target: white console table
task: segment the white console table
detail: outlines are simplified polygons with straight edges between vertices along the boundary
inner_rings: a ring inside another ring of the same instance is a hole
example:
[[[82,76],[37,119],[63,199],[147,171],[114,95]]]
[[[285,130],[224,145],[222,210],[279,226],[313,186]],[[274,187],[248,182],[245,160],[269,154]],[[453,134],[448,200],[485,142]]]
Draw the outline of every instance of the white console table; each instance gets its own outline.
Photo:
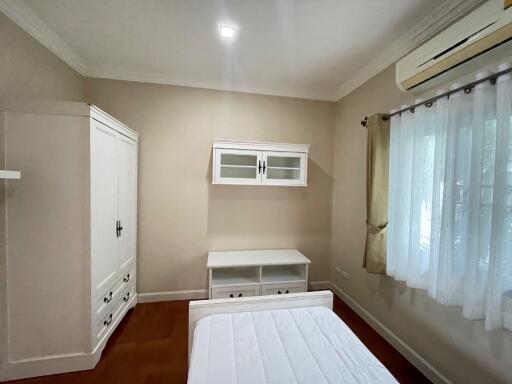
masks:
[[[280,250],[260,250],[238,251],[209,252],[207,265],[209,276],[209,299],[245,297],[250,296],[282,294],[302,292],[307,291],[308,277],[308,267],[311,261],[296,249],[284,249]]]

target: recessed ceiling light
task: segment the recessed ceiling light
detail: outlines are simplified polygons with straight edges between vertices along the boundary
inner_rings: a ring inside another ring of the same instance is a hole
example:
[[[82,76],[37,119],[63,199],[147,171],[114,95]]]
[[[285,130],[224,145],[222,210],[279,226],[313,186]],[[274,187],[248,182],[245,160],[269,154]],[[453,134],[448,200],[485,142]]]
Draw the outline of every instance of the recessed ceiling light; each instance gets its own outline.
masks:
[[[225,25],[219,25],[219,28],[220,34],[223,38],[232,39],[235,37],[236,31],[236,27]]]

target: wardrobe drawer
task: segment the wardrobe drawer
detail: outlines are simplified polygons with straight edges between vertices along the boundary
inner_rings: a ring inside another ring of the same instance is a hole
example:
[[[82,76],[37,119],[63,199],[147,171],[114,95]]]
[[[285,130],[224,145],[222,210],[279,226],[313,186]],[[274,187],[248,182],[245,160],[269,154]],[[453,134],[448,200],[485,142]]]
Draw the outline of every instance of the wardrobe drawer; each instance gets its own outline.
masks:
[[[119,279],[119,282],[123,288],[129,285],[136,280],[136,274],[135,267],[133,264],[131,267],[126,270],[126,272],[122,273]]]
[[[101,295],[96,298],[93,304],[94,317],[95,319],[102,318],[109,309],[108,309],[114,301],[117,301],[120,296],[124,296],[127,292],[128,289],[132,289],[135,285],[135,266],[131,266],[128,270],[117,278],[115,282],[108,287]],[[133,296],[133,293],[129,294]]]
[[[108,309],[104,315],[100,317],[98,316],[95,321],[95,333],[96,337],[95,344],[99,343],[105,335],[109,333],[111,329],[117,322],[119,318],[126,306],[126,302],[129,300],[124,300],[125,296],[118,295],[118,297],[107,307]]]
[[[110,308],[111,304],[118,294],[120,288],[117,283],[112,284],[99,296],[94,301],[93,306],[94,320],[104,316],[106,311]]]
[[[123,291],[122,289],[122,294],[121,299],[123,302],[124,303],[129,303],[136,293],[135,284],[133,281],[128,287],[124,287]]]
[[[299,283],[280,283],[262,284],[262,295],[273,295],[304,292],[306,291],[306,282],[301,282]]]
[[[236,286],[226,287],[212,288],[212,299],[231,298],[258,296],[260,290],[259,285],[246,285],[244,286]]]

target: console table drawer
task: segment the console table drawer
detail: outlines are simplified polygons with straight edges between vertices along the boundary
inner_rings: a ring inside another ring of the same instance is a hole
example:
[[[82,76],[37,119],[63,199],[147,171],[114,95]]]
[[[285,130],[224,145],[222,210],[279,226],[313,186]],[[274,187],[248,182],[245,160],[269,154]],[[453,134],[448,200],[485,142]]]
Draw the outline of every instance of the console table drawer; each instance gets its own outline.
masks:
[[[212,288],[212,299],[233,298],[243,297],[258,296],[260,293],[260,289],[259,285],[246,285],[244,286],[220,287],[216,288]]]
[[[293,293],[306,292],[306,282],[301,282],[299,283],[286,283],[264,284],[262,286],[262,295],[271,295],[284,294]]]

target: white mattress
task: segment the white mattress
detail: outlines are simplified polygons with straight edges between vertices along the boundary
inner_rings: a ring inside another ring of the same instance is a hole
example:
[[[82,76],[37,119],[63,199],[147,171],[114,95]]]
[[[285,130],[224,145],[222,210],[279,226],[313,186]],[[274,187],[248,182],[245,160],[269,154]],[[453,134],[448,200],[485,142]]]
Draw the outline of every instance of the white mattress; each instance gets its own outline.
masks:
[[[395,379],[334,312],[324,307],[305,308],[212,315],[201,319],[196,325],[188,380],[189,384],[214,384],[297,383],[319,384],[324,383],[398,383]]]

